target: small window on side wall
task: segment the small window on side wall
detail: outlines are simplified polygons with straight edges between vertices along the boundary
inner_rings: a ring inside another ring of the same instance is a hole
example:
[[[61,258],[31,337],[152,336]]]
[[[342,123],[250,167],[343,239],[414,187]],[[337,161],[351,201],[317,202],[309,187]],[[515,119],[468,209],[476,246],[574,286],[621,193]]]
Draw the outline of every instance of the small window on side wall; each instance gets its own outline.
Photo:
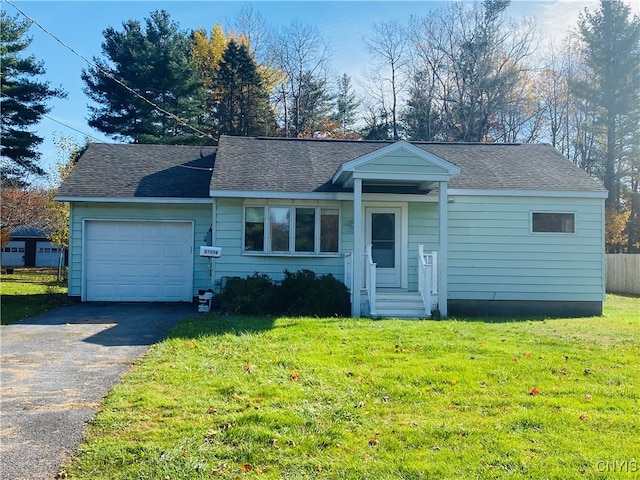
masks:
[[[535,233],[575,233],[575,213],[564,213],[534,212],[532,215],[532,231]]]

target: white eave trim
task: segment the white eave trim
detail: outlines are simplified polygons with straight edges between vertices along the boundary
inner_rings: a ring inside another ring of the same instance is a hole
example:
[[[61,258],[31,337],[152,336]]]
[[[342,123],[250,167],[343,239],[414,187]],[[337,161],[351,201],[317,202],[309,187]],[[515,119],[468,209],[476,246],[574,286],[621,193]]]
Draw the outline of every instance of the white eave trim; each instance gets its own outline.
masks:
[[[189,198],[167,197],[143,197],[139,198],[99,197],[86,197],[64,196],[54,196],[54,200],[64,202],[79,202],[102,203],[117,203],[166,204],[212,204],[212,198]]]
[[[568,198],[597,198],[606,199],[608,196],[607,192],[591,191],[561,191],[539,190],[510,190],[476,189],[469,189],[449,188],[448,191],[449,196],[497,196],[520,197],[545,197]]]
[[[353,174],[353,179],[359,178],[365,180],[374,180],[398,182],[409,182],[413,184],[415,183],[449,181],[451,175],[445,174],[427,174],[395,172],[367,172],[355,171]]]
[[[215,198],[265,199],[290,200],[327,200],[352,202],[354,199],[354,192],[283,192],[248,191],[212,191],[211,195]],[[363,200],[372,201],[400,202],[419,203],[437,203],[438,197],[434,195],[407,194],[389,193],[362,193]]]
[[[215,190],[211,190],[210,195],[214,198],[243,198],[278,199],[332,200],[352,200],[354,194],[350,192],[290,192],[268,191],[241,191],[231,190],[225,191]]]

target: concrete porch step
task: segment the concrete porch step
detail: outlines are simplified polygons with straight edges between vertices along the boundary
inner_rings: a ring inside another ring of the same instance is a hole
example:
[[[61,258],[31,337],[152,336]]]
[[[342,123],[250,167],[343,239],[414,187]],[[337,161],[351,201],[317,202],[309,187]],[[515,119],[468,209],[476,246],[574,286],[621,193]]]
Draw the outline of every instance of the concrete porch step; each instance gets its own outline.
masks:
[[[371,315],[378,318],[427,318],[431,316],[425,310],[421,295],[417,292],[407,292],[403,291],[397,292],[383,290],[376,292],[376,307],[375,314]]]

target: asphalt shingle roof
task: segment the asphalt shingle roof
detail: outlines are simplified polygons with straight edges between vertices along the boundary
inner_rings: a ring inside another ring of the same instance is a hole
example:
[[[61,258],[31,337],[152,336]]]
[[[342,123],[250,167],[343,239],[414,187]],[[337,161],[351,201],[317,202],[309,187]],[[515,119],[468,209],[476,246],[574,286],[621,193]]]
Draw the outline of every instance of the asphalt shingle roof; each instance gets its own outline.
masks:
[[[391,144],[393,142],[295,139],[280,139],[245,137],[224,137],[220,139],[218,153],[211,181],[211,190],[232,191],[318,192],[341,191],[341,187],[331,184],[331,178],[341,165]],[[497,144],[423,143],[418,142],[414,145],[460,167],[461,175],[452,178],[449,188],[482,189],[604,192],[605,188],[549,145],[535,144]]]
[[[222,136],[218,147],[127,144],[91,144],[57,192],[58,197],[141,198],[208,198],[211,191],[262,192],[341,192],[343,188],[330,182],[340,165],[387,146],[393,142],[373,141],[318,140]],[[572,163],[550,145],[520,144],[419,143],[414,145],[460,167],[461,174],[450,181],[449,188],[472,189],[593,192],[606,192],[599,183]]]
[[[216,147],[127,144],[97,144],[90,145],[68,177],[58,189],[57,196],[62,197],[145,198],[151,197],[170,198],[208,198],[211,173],[215,157]]]

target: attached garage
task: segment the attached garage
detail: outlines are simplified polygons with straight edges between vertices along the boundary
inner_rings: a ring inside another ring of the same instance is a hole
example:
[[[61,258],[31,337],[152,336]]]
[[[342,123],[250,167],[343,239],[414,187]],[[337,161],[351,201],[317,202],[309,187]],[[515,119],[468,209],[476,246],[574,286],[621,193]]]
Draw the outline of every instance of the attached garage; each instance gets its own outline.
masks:
[[[191,302],[193,290],[193,235],[194,227],[193,222],[169,221],[141,221],[85,220],[84,229],[84,301],[171,302]]]

